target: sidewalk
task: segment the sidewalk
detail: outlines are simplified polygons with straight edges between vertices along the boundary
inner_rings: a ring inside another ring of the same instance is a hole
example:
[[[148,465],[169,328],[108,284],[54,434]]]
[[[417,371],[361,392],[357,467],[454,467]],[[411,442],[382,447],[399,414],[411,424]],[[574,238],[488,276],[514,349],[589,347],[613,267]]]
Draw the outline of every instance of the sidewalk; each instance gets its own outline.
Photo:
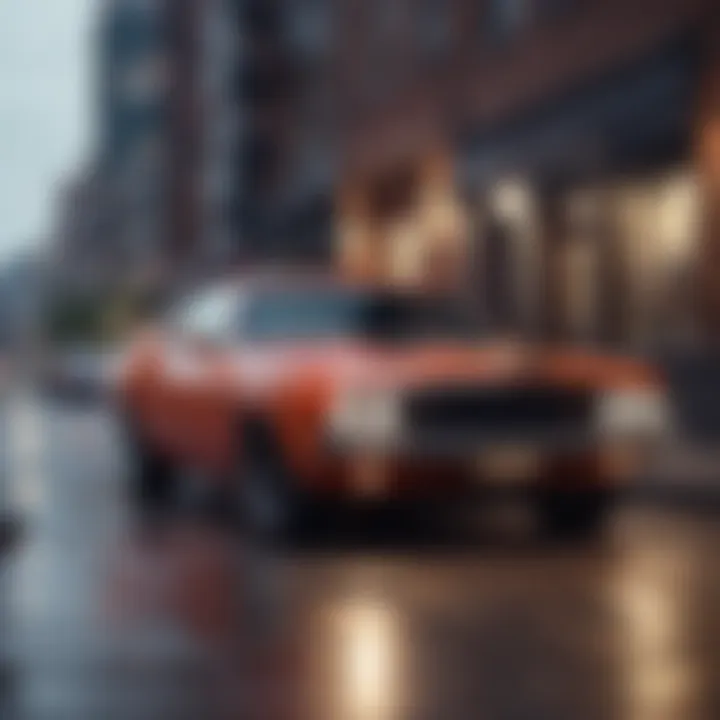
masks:
[[[664,449],[655,457],[647,473],[633,489],[630,495],[646,502],[664,502],[701,509],[720,510],[720,443],[704,444],[678,441]]]
[[[657,358],[669,381],[673,405],[681,435],[659,451],[636,491],[638,496],[650,502],[666,500],[671,503],[715,510],[720,510],[720,348],[661,353]]]
[[[12,480],[11,474],[13,470],[9,459],[9,428],[11,420],[8,416],[8,402],[11,392],[11,380],[6,363],[0,361],[0,433],[0,560],[16,545],[20,537],[22,527],[17,509],[14,505],[10,484]]]
[[[697,444],[702,444],[701,455],[716,447],[720,449],[720,348],[712,350],[667,354],[658,359],[668,379],[678,422],[684,435]]]

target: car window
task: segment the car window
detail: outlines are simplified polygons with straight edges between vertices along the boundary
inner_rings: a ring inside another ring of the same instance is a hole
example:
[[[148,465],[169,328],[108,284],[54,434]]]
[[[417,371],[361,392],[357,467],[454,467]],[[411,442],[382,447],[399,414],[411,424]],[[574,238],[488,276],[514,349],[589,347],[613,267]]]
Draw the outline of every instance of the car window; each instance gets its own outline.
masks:
[[[277,292],[259,294],[249,302],[242,326],[242,336],[253,341],[292,339],[326,339],[352,336],[381,341],[409,341],[441,337],[449,339],[467,339],[479,334],[479,328],[463,307],[457,304],[393,292],[375,292],[320,290]]]
[[[278,292],[257,294],[249,304],[243,321],[242,332],[243,337],[254,341],[267,340],[321,338],[330,338],[351,334],[357,330],[357,301],[354,296],[322,291],[310,292]]]
[[[363,308],[361,322],[365,334],[379,341],[405,341],[428,340],[441,338],[448,340],[465,340],[476,338],[482,334],[482,328],[468,307],[456,301],[396,293],[378,294],[367,301]]]
[[[226,341],[231,340],[237,335],[238,320],[242,304],[240,294],[235,288],[218,288],[190,296],[180,303],[171,314],[170,324],[183,335],[213,341]]]

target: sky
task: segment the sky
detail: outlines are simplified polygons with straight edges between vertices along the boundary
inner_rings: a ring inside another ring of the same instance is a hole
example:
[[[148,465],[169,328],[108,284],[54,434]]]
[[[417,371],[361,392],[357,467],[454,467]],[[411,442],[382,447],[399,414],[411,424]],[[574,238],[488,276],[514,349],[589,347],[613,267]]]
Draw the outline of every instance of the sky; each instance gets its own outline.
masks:
[[[62,182],[77,174],[89,155],[92,144],[92,77],[91,32],[99,0],[0,0],[0,263],[21,251],[47,241],[51,232],[57,204],[57,191]]]

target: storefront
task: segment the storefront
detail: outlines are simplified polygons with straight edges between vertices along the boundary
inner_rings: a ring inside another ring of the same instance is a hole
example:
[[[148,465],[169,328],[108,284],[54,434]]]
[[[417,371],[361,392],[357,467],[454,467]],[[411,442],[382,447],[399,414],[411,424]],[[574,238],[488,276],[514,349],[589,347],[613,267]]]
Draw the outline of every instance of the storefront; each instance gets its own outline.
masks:
[[[401,164],[389,166],[368,177],[356,178],[343,189],[338,209],[336,263],[341,272],[347,276],[371,278],[398,286],[423,287],[439,286],[449,289],[455,287],[465,265],[468,247],[468,227],[464,208],[456,192],[451,157],[448,153],[427,152],[408,159]]]
[[[692,43],[684,40],[657,54],[503,126],[475,132],[457,143],[457,183],[466,199],[467,217],[473,220],[472,245],[476,260],[473,280],[487,317],[499,327],[522,333],[592,341],[601,340],[643,346],[668,342],[689,342],[697,332],[694,273],[697,269],[702,217],[700,183],[691,152],[697,95],[697,72]]]
[[[571,92],[532,104],[516,117],[440,137],[440,141],[409,143],[402,153],[377,152],[385,160],[372,172],[345,176],[336,199],[334,253],[336,267],[345,275],[381,278],[392,284],[461,288],[490,327],[522,335],[641,346],[691,343],[708,333],[702,309],[709,307],[707,290],[720,286],[710,271],[708,234],[708,177],[718,177],[717,149],[720,103],[707,103],[715,122],[703,121],[698,134],[700,82],[707,69],[707,58],[699,59],[697,37],[681,37],[635,62],[589,80]],[[707,87],[717,88],[711,77]]]
[[[477,297],[487,308],[486,315],[508,329],[530,334],[549,332],[562,337],[591,341],[602,339],[641,344],[670,341],[684,342],[693,339],[696,299],[693,294],[693,277],[700,234],[699,192],[694,171],[684,166],[663,168],[643,176],[611,178],[567,189],[551,197],[518,180],[506,180],[482,196],[482,209],[476,212],[475,253],[475,282],[482,288]]]

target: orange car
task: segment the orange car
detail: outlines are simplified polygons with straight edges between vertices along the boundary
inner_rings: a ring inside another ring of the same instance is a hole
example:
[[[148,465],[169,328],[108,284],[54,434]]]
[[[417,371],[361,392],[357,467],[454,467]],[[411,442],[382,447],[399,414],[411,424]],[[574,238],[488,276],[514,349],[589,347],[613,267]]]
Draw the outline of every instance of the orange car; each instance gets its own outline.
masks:
[[[666,432],[670,420],[665,388],[657,370],[638,361],[564,347],[540,347],[484,336],[459,305],[447,299],[315,278],[277,275],[216,284],[180,302],[159,326],[141,334],[120,367],[117,396],[136,460],[132,490],[140,500],[165,500],[173,491],[179,465],[232,491],[248,520],[259,532],[280,533],[295,527],[325,501],[380,502],[464,497],[470,490],[513,487],[529,489],[543,521],[553,530],[586,532],[600,527],[616,488],[638,472],[650,444]]]

